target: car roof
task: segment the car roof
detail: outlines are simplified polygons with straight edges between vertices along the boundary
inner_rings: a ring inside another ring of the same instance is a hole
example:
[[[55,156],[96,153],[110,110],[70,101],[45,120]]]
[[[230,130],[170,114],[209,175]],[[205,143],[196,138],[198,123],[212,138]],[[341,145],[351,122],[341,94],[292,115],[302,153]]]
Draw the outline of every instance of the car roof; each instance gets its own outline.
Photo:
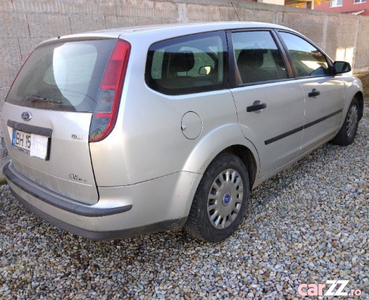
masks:
[[[249,28],[287,29],[290,30],[289,28],[271,23],[255,22],[227,21],[229,22],[213,22],[191,23],[183,23],[161,24],[140,26],[116,28],[93,31],[69,35],[61,36],[44,41],[42,44],[66,39],[69,40],[74,40],[90,38],[129,38],[129,36],[137,35],[141,36],[143,35],[152,36],[154,31],[155,36],[163,38],[204,32],[222,30]]]
[[[222,30],[231,29],[262,27],[273,28],[287,28],[282,26],[274,24],[261,22],[248,22],[232,21],[230,22],[213,22],[191,23],[183,23],[161,24],[140,26],[126,27],[111,29],[95,31],[95,33],[117,33],[124,34],[136,32],[153,31],[165,31],[169,30],[178,29],[176,30],[186,29],[190,31],[202,32],[207,31]]]

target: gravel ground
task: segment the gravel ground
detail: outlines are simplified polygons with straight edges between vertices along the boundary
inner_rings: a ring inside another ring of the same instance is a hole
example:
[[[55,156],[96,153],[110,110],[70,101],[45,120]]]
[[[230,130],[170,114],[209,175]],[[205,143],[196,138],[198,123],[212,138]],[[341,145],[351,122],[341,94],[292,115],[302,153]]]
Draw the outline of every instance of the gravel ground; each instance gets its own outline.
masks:
[[[362,291],[359,297],[335,297],[335,299],[369,299],[369,115],[368,108],[360,125],[355,143],[348,147],[325,145],[289,169],[277,175],[252,192],[252,207],[249,215],[236,234],[221,244],[206,244],[187,237],[181,232],[160,233],[122,240],[96,242],[83,239],[51,226],[28,212],[12,197],[6,185],[0,187],[0,299],[7,299],[159,299],[202,299],[300,299],[298,288],[300,284],[325,284],[327,280],[349,280],[345,292],[353,289]],[[329,283],[323,292],[327,292]]]

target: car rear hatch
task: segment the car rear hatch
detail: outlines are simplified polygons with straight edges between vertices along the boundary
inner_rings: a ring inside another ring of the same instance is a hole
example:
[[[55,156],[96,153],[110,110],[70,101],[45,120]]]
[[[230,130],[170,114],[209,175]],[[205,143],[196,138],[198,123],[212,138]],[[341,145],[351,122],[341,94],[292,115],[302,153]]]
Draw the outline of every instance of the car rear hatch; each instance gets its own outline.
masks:
[[[89,146],[89,142],[97,142],[106,137],[114,127],[120,99],[124,75],[130,48],[129,43],[115,38],[91,38],[83,40],[57,40],[40,45],[29,57],[18,74],[10,90],[3,108],[3,123],[4,139],[12,161],[12,169],[23,179],[72,200],[87,204],[95,204],[98,200],[98,191],[96,187]]]

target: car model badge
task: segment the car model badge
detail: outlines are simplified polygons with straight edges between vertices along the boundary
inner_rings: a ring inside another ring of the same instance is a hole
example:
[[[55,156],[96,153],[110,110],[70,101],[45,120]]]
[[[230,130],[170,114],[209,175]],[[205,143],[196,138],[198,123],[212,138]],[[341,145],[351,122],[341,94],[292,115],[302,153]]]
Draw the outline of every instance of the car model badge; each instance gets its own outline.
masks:
[[[25,121],[30,121],[32,118],[32,114],[29,112],[23,112],[21,116],[21,118]]]

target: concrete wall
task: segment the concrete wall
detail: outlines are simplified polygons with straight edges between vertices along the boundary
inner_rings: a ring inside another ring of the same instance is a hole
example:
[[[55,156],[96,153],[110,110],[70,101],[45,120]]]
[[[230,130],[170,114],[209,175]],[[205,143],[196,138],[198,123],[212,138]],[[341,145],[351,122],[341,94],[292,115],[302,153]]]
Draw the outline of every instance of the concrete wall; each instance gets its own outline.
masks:
[[[332,58],[348,60],[352,63],[355,72],[369,71],[369,18],[344,14],[332,14],[316,11],[237,0],[67,0],[0,0],[0,109],[10,86],[18,70],[33,48],[44,39],[57,36],[92,30],[145,24],[208,21],[242,20],[271,22],[287,26],[300,31],[325,49]]]

